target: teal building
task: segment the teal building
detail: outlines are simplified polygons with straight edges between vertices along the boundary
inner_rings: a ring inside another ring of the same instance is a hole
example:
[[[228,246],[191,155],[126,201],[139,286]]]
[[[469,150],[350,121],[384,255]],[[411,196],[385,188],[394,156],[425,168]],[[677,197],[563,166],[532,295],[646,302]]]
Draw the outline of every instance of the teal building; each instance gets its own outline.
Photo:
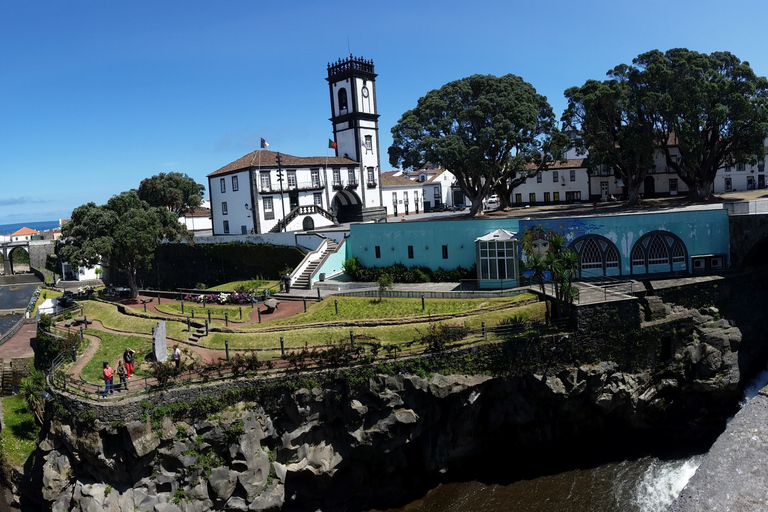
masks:
[[[722,208],[597,216],[544,218],[536,219],[470,219],[352,225],[344,249],[344,258],[356,256],[363,265],[370,267],[384,267],[399,263],[409,266],[450,269],[475,267],[480,288],[491,288],[515,286],[530,249],[546,252],[548,246],[547,239],[556,234],[564,236],[568,246],[579,255],[579,277],[584,278],[601,276],[639,278],[657,274],[684,275],[728,267],[729,241],[728,213]]]

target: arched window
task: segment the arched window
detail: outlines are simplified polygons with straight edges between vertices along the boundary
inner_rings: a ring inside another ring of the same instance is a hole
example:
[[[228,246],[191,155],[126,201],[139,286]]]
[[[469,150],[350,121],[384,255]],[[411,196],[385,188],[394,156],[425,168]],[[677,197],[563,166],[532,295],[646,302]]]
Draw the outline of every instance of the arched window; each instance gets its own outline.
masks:
[[[621,275],[620,255],[618,250],[613,242],[606,238],[599,235],[591,234],[577,238],[569,247],[575,251],[579,256],[579,277],[585,277],[603,275]]]
[[[347,93],[346,89],[342,88],[338,92],[338,102],[340,113],[346,113],[348,106]]]
[[[588,269],[603,268],[603,260],[600,248],[594,238],[589,238],[584,245],[581,254],[581,269]]]
[[[640,237],[633,247],[631,254],[632,267],[630,271],[634,274],[645,274],[650,273],[686,271],[688,258],[686,246],[677,235],[667,231],[653,231]]]
[[[631,255],[631,261],[633,265],[645,266],[645,256],[644,252],[642,248],[639,244],[636,244],[633,249]]]

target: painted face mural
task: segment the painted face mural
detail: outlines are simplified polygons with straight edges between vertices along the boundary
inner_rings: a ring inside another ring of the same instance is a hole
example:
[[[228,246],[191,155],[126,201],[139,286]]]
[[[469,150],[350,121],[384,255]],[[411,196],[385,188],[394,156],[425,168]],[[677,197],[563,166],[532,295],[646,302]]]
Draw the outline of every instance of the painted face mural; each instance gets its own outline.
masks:
[[[537,256],[542,259],[546,257],[551,248],[550,243],[550,239],[554,233],[537,226],[536,227],[532,227],[524,232],[521,245],[524,259],[527,260],[532,256]]]

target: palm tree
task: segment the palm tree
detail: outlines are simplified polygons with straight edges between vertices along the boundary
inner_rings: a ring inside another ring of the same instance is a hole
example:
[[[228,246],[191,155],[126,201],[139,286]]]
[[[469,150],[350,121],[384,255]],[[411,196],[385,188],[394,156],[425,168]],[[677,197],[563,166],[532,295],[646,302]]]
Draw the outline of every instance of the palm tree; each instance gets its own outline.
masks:
[[[28,377],[24,378],[21,383],[19,393],[25,401],[30,411],[34,414],[37,421],[41,426],[43,424],[44,402],[42,394],[46,387],[46,382],[45,375],[41,370],[33,369],[30,373]]]
[[[545,275],[548,269],[546,262],[536,254],[532,254],[529,258],[527,268],[533,272],[533,278],[540,286],[542,295],[545,301],[547,317],[548,319],[550,315],[549,302],[546,298],[545,281]]]

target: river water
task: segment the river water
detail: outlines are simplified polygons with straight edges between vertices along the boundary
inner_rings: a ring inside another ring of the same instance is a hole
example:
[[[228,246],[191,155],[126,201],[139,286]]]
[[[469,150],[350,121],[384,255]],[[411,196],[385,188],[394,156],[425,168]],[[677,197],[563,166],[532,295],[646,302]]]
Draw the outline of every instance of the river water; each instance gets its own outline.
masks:
[[[518,471],[513,470],[507,475],[476,475],[472,478],[458,478],[451,482],[441,484],[404,506],[375,512],[645,512],[665,512],[693,475],[703,459],[708,446],[658,446],[650,450],[653,440],[632,447],[629,443],[611,443],[599,448],[599,442],[588,442],[581,455],[576,451],[567,458],[574,460],[584,460],[582,464],[564,463],[571,468],[557,469],[562,463],[552,454],[544,454],[530,475],[520,477]],[[746,405],[768,382],[768,368],[746,386],[742,406]],[[521,465],[530,464],[529,460],[521,460]],[[654,454],[635,455],[636,451]],[[552,467],[552,471],[546,470],[548,464]],[[599,449],[603,454],[595,453]]]

